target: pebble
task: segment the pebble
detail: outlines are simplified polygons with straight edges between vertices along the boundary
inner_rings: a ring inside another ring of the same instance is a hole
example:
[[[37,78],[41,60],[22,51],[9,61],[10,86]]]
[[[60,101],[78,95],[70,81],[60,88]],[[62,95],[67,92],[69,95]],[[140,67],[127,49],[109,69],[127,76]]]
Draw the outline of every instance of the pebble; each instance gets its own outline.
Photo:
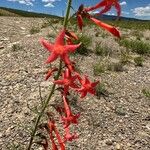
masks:
[[[116,144],[115,148],[116,150],[120,150],[121,148],[122,147],[118,144]]]
[[[108,145],[112,145],[113,143],[113,141],[109,139],[109,140],[106,141],[107,146]]]
[[[3,49],[4,47],[5,46],[0,46],[0,49]]]
[[[146,127],[149,131],[150,130],[150,123],[146,125]]]

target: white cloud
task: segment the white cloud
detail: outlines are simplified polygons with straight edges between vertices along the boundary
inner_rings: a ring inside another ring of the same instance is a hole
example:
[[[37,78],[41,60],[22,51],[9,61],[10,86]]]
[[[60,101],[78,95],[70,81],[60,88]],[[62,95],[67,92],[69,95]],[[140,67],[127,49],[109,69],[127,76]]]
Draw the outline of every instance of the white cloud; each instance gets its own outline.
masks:
[[[122,14],[127,15],[131,14],[130,13],[125,11],[122,11]]]
[[[60,0],[42,0],[42,2],[47,3],[43,6],[48,7],[56,7],[52,4],[57,1],[62,1]]]
[[[116,14],[108,12],[107,15],[113,15],[114,16]]]
[[[122,5],[120,6],[127,5],[126,1],[124,1],[119,4]]]
[[[137,7],[131,10],[135,15],[136,16],[146,16],[150,17],[150,4],[144,7]]]
[[[17,3],[28,5],[33,6],[33,2],[36,0],[8,0],[6,1],[15,2],[19,2]]]

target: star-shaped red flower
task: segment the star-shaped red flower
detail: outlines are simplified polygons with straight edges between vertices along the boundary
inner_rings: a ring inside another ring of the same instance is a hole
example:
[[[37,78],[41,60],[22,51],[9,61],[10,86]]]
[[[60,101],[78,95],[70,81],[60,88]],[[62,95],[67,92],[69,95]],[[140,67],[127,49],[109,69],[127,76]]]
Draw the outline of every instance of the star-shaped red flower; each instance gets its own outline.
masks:
[[[64,85],[64,94],[66,95],[68,93],[69,89],[69,87],[76,89],[79,87],[74,83],[77,78],[77,75],[72,76],[70,70],[69,71],[68,67],[62,75],[63,79],[54,81],[54,83],[61,85]]]
[[[78,78],[81,84],[81,88],[77,90],[77,91],[81,93],[81,98],[83,98],[88,94],[86,93],[90,93],[94,95],[96,94],[95,88],[96,86],[99,82],[99,81],[91,83],[87,77],[88,76],[84,76],[84,79],[82,79],[79,75]]]
[[[54,61],[59,57],[66,63],[64,64],[70,65],[71,63],[70,59],[69,61],[69,56],[67,55],[71,52],[74,52],[80,45],[81,44],[73,45],[65,45],[65,43],[64,39],[66,30],[64,28],[58,35],[56,39],[54,44],[52,44],[47,41],[43,39],[40,40],[41,43],[51,54],[48,58],[46,62],[46,63],[50,63]]]

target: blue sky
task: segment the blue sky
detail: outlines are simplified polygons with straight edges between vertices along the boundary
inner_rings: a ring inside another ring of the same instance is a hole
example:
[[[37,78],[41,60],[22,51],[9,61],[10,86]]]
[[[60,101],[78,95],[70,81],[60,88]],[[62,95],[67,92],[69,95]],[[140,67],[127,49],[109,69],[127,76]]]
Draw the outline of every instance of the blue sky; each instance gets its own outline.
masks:
[[[62,16],[60,15],[64,14],[64,13],[66,6],[66,4],[67,0],[0,0],[0,6],[6,7],[19,9],[36,12],[46,13],[50,14]],[[150,20],[150,1],[148,0],[120,0],[120,2],[122,6],[122,16],[129,17],[139,18],[142,19],[146,19]],[[82,3],[86,5],[87,6],[93,5],[101,1],[99,0],[73,0],[73,5],[72,5],[76,10],[81,3]],[[108,13],[109,15],[113,15],[115,14],[115,10],[113,9],[109,12]]]

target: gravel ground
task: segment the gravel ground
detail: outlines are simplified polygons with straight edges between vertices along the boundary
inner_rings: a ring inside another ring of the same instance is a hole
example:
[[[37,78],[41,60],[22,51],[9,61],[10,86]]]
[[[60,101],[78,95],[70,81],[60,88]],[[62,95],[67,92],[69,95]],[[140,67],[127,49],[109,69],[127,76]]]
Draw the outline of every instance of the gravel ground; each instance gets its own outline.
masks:
[[[84,101],[77,100],[77,103],[73,104],[73,110],[82,112],[79,124],[76,128],[76,130],[79,135],[79,139],[67,145],[67,149],[76,150],[150,150],[149,140],[150,142],[150,99],[149,99],[143,95],[142,90],[150,87],[150,61],[149,57],[146,57],[143,67],[136,67],[132,64],[126,65],[124,72],[114,72],[108,71],[100,76],[94,76],[92,71],[93,69],[93,64],[101,58],[92,53],[87,56],[77,56],[78,64],[81,70],[93,80],[101,80],[105,85],[108,92],[108,97],[101,96],[100,98],[88,95]],[[23,127],[29,128],[35,121],[35,115],[27,106],[33,107],[38,105],[40,103],[39,86],[41,87],[42,95],[43,99],[47,94],[48,87],[53,84],[49,81],[44,81],[45,72],[47,71],[47,66],[43,65],[48,54],[39,43],[39,38],[44,37],[48,34],[54,34],[51,28],[45,28],[36,34],[30,35],[29,31],[32,26],[42,25],[44,19],[5,17],[0,17],[0,77],[0,146],[2,150],[9,150],[10,145],[19,143],[23,147],[20,149],[25,149],[26,146],[29,139],[29,135]],[[93,38],[93,43],[100,41],[105,45],[109,45],[114,54],[113,58],[109,59],[116,59],[118,51],[123,48],[119,46],[112,36],[105,37],[107,38],[97,37]],[[17,42],[21,47],[19,50],[13,51],[12,46]],[[88,34],[93,37],[94,37],[95,28],[90,28]],[[57,97],[56,94],[52,100],[52,104]],[[62,25],[55,25],[56,28],[60,28]],[[40,150],[42,148],[39,147],[34,149]]]

